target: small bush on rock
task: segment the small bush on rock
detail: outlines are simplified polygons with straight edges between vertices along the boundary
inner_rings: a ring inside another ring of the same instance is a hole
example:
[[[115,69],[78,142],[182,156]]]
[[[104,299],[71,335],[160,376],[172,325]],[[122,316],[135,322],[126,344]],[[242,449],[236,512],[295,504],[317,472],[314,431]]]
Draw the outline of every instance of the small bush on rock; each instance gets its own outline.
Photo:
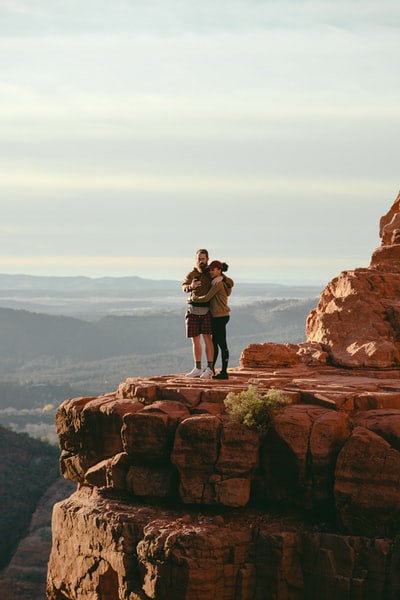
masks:
[[[272,418],[273,411],[290,403],[291,399],[285,395],[282,391],[272,388],[264,396],[259,392],[255,386],[249,386],[248,389],[236,394],[232,392],[228,393],[224,401],[225,406],[232,420],[242,423],[262,436],[265,436],[269,428]]]

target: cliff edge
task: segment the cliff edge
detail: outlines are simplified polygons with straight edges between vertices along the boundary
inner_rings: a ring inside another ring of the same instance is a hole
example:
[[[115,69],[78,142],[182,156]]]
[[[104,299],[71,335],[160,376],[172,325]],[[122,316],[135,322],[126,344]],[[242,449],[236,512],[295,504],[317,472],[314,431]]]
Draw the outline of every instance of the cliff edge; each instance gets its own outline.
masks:
[[[229,380],[193,380],[180,375],[127,379],[113,392],[100,397],[67,399],[57,411],[56,426],[61,448],[60,468],[64,476],[78,485],[74,494],[54,506],[52,526],[53,540],[48,569],[47,596],[49,600],[209,600],[219,598],[234,600],[394,599],[400,596],[398,565],[400,561],[400,341],[397,317],[397,298],[400,291],[399,196],[380,224],[382,247],[374,252],[369,268],[344,272],[323,290],[318,307],[312,311],[306,323],[307,342],[300,344],[252,344],[243,350],[238,368],[229,369]],[[230,417],[223,403],[228,393],[246,391],[251,385],[263,395],[273,388],[283,391],[291,403],[276,410],[265,438]]]

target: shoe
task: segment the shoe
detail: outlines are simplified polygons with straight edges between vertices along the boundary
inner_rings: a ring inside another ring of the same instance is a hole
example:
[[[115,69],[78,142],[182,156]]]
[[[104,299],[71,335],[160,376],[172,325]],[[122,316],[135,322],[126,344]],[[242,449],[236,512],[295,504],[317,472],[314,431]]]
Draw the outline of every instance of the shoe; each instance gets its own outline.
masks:
[[[225,380],[229,379],[229,377],[227,373],[226,373],[221,372],[216,375],[213,375],[213,379]]]
[[[208,379],[212,378],[213,374],[213,372],[211,368],[209,367],[207,367],[200,376],[200,378],[207,379]]]
[[[203,372],[202,369],[201,369],[194,367],[190,372],[185,375],[188,377],[193,377],[191,378],[199,377],[201,376]]]

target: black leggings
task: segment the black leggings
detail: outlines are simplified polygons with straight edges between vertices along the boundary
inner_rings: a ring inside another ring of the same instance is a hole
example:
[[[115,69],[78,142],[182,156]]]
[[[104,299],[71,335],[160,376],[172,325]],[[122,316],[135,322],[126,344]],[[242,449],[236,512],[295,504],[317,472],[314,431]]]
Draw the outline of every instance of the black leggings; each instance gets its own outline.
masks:
[[[221,317],[212,317],[212,338],[214,349],[214,354],[213,365],[215,366],[218,357],[219,349],[221,349],[222,369],[225,370],[227,369],[229,358],[229,352],[227,344],[226,335],[226,326],[229,320],[230,316],[225,316]]]

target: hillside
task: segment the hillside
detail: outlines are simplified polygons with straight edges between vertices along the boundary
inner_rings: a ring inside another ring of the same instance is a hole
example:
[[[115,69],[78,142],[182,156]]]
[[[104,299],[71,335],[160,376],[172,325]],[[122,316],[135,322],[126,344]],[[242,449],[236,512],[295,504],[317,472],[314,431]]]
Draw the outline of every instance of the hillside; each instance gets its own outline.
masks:
[[[118,356],[156,354],[191,348],[185,336],[184,310],[161,310],[139,315],[107,316],[91,322],[81,319],[58,315],[57,316],[14,309],[0,308],[0,333],[2,341],[0,348],[0,371],[7,372],[24,364],[28,361],[50,358],[56,361],[70,360],[77,361],[95,361]],[[304,325],[306,316],[316,304],[316,298],[310,299],[277,299],[238,306],[233,309],[228,327],[228,335],[232,345],[236,347],[246,345],[248,340],[297,341],[304,338]]]
[[[15,551],[20,539],[26,535],[33,514],[41,497],[51,484],[59,478],[59,468],[58,463],[59,451],[56,447],[30,437],[13,432],[0,425],[0,504],[2,508],[0,515],[0,569],[6,565]]]

